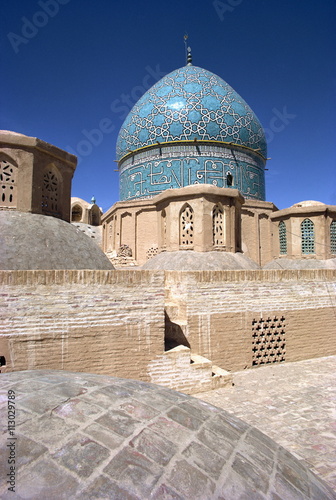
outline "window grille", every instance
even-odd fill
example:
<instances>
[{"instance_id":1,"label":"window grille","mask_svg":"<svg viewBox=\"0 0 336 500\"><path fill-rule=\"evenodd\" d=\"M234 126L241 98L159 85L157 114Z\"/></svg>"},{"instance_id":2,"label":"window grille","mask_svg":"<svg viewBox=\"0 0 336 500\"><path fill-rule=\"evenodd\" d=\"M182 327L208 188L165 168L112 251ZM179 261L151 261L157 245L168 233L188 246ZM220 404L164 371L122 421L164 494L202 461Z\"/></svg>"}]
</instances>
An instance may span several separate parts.
<instances>
[{"instance_id":1,"label":"window grille","mask_svg":"<svg viewBox=\"0 0 336 500\"><path fill-rule=\"evenodd\" d=\"M336 254L336 220L335 220L331 222L330 229L330 238L331 252L332 254Z\"/></svg>"},{"instance_id":2,"label":"window grille","mask_svg":"<svg viewBox=\"0 0 336 500\"><path fill-rule=\"evenodd\" d=\"M212 220L213 228L213 245L216 246L223 246L224 244L224 215L223 210L220 206L216 205L213 210Z\"/></svg>"},{"instance_id":3,"label":"window grille","mask_svg":"<svg viewBox=\"0 0 336 500\"><path fill-rule=\"evenodd\" d=\"M285 362L286 346L285 319L283 316L279 317L275 317L264 319L253 319L252 324L252 366L257 366L265 364Z\"/></svg>"},{"instance_id":4,"label":"window grille","mask_svg":"<svg viewBox=\"0 0 336 500\"><path fill-rule=\"evenodd\" d=\"M57 176L53 171L49 170L44 173L42 188L42 209L43 213L52 215L58 213L59 193L59 184Z\"/></svg>"},{"instance_id":5,"label":"window grille","mask_svg":"<svg viewBox=\"0 0 336 500\"><path fill-rule=\"evenodd\" d=\"M194 217L193 209L187 204L180 214L180 246L192 246L193 244Z\"/></svg>"},{"instance_id":6,"label":"window grille","mask_svg":"<svg viewBox=\"0 0 336 500\"><path fill-rule=\"evenodd\" d=\"M12 208L16 208L17 182L17 167L11 164L6 160L2 160L0 163L0 180L1 186L0 203L0 207Z\"/></svg>"},{"instance_id":7,"label":"window grille","mask_svg":"<svg viewBox=\"0 0 336 500\"><path fill-rule=\"evenodd\" d=\"M305 254L311 254L315 253L315 245L314 226L313 222L309 219L305 219L301 224L301 245L302 253Z\"/></svg>"},{"instance_id":8,"label":"window grille","mask_svg":"<svg viewBox=\"0 0 336 500\"><path fill-rule=\"evenodd\" d=\"M279 234L280 250L280 254L287 254L287 236L286 225L284 221L281 221L279 224Z\"/></svg>"}]
</instances>

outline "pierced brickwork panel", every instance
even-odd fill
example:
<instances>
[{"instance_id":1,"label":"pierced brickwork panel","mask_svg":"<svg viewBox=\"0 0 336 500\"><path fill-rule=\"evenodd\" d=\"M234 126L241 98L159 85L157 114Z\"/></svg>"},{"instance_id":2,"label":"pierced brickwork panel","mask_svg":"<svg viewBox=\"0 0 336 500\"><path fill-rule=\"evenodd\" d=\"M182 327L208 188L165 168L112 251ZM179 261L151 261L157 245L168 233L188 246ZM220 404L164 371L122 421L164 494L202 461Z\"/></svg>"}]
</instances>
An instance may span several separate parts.
<instances>
[{"instance_id":1,"label":"pierced brickwork panel","mask_svg":"<svg viewBox=\"0 0 336 500\"><path fill-rule=\"evenodd\" d=\"M149 248L146 253L147 259L148 260L158 254L158 248L157 246L153 246Z\"/></svg>"},{"instance_id":2,"label":"pierced brickwork panel","mask_svg":"<svg viewBox=\"0 0 336 500\"><path fill-rule=\"evenodd\" d=\"M6 160L2 160L0 163L0 180L1 186L0 203L0 207L12 208L16 208L17 182L17 168Z\"/></svg>"},{"instance_id":3,"label":"pierced brickwork panel","mask_svg":"<svg viewBox=\"0 0 336 500\"><path fill-rule=\"evenodd\" d=\"M59 184L57 176L52 170L49 170L44 173L42 188L42 209L43 213L47 214L51 214L53 215L58 214L59 190Z\"/></svg>"},{"instance_id":4,"label":"pierced brickwork panel","mask_svg":"<svg viewBox=\"0 0 336 500\"><path fill-rule=\"evenodd\" d=\"M284 221L281 221L279 224L279 236L280 250L280 254L285 255L283 254L287 254L287 236L286 225Z\"/></svg>"},{"instance_id":5,"label":"pierced brickwork panel","mask_svg":"<svg viewBox=\"0 0 336 500\"><path fill-rule=\"evenodd\" d=\"M336 254L336 220L333 220L330 226L330 240L331 252L332 254Z\"/></svg>"},{"instance_id":6,"label":"pierced brickwork panel","mask_svg":"<svg viewBox=\"0 0 336 500\"><path fill-rule=\"evenodd\" d=\"M180 216L180 246L192 246L193 244L194 215L193 210L188 204L181 213Z\"/></svg>"},{"instance_id":7,"label":"pierced brickwork panel","mask_svg":"<svg viewBox=\"0 0 336 500\"><path fill-rule=\"evenodd\" d=\"M224 244L224 215L223 210L218 204L214 207L212 219L213 227L213 245L216 246L223 246Z\"/></svg>"},{"instance_id":8,"label":"pierced brickwork panel","mask_svg":"<svg viewBox=\"0 0 336 500\"><path fill-rule=\"evenodd\" d=\"M279 317L274 317L265 319L261 318L252 320L252 366L257 366L265 364L285 362L286 349L285 326L285 319L283 316Z\"/></svg>"},{"instance_id":9,"label":"pierced brickwork panel","mask_svg":"<svg viewBox=\"0 0 336 500\"><path fill-rule=\"evenodd\" d=\"M305 219L301 224L301 245L302 253L305 254L314 254L315 252L315 242L314 227L314 223L309 219Z\"/></svg>"}]
</instances>

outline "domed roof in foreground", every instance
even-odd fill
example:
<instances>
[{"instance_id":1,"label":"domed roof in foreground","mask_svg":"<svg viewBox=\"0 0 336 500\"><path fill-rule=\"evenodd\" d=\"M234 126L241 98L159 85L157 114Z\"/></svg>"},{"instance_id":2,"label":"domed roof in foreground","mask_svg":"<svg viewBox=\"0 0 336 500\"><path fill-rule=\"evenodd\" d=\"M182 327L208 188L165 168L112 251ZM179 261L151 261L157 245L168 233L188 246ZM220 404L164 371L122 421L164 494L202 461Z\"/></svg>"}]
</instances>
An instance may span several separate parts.
<instances>
[{"instance_id":1,"label":"domed roof in foreground","mask_svg":"<svg viewBox=\"0 0 336 500\"><path fill-rule=\"evenodd\" d=\"M333 499L333 491L310 471L303 460L299 460L264 434L225 411L194 398L157 385L107 376L54 370L31 370L1 374L2 387L6 393L3 403L7 405L7 391L13 388L20 397L20 411L15 430L17 437L17 463L19 471L14 498L21 499L61 499L186 500L252 499L259 500L284 499ZM12 492L8 492L7 475L0 474L0 498L12 498ZM0 447L4 456L9 456L9 437L4 433L0 438Z\"/></svg>"},{"instance_id":2,"label":"domed roof in foreground","mask_svg":"<svg viewBox=\"0 0 336 500\"><path fill-rule=\"evenodd\" d=\"M267 149L265 135L262 127L257 117L244 100L220 77L206 70L196 66L188 65L169 73L147 91L134 106L125 120L120 131L117 143L117 156L118 160L131 151L160 142L167 142L183 140L206 140L226 142L231 142L257 150L266 158Z\"/></svg>"},{"instance_id":3,"label":"domed roof in foreground","mask_svg":"<svg viewBox=\"0 0 336 500\"><path fill-rule=\"evenodd\" d=\"M305 208L308 207L321 206L326 205L322 202L313 200L306 200L295 204L291 206L300 208L301 207Z\"/></svg>"},{"instance_id":4,"label":"domed roof in foreground","mask_svg":"<svg viewBox=\"0 0 336 500\"><path fill-rule=\"evenodd\" d=\"M241 253L221 252L214 251L208 252L198 252L190 250L182 250L174 252L162 252L147 261L142 267L142 269L151 270L176 270L183 271L230 270L259 269L259 266L252 260Z\"/></svg>"},{"instance_id":5,"label":"domed roof in foreground","mask_svg":"<svg viewBox=\"0 0 336 500\"><path fill-rule=\"evenodd\" d=\"M87 269L107 270L114 269L109 260L95 242L71 224L59 219L50 216L12 211L0 211L0 270L22 270Z\"/></svg>"}]
</instances>

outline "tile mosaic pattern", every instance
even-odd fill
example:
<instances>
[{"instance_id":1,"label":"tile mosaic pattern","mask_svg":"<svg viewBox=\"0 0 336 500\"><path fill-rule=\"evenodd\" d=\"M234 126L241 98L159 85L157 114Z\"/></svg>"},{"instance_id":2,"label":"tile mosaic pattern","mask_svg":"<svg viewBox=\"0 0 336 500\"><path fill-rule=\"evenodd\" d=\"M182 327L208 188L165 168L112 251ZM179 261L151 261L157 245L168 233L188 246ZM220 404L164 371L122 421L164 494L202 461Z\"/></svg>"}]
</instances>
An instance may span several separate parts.
<instances>
[{"instance_id":1,"label":"tile mosaic pattern","mask_svg":"<svg viewBox=\"0 0 336 500\"><path fill-rule=\"evenodd\" d=\"M127 200L152 197L167 189L175 189L194 184L209 184L219 187L228 187L227 178L228 171L232 176L232 187L239 189L245 197L265 201L264 160L256 155L235 150L231 148L217 145L174 145L163 148L156 148L139 152L135 155L124 160L120 166L120 200Z\"/></svg>"},{"instance_id":2,"label":"tile mosaic pattern","mask_svg":"<svg viewBox=\"0 0 336 500\"><path fill-rule=\"evenodd\" d=\"M264 132L258 118L247 104L226 82L216 75L204 69L194 66L185 66L170 73L149 89L135 105L127 117L120 131L117 144L117 155L118 161L130 151L159 142L167 142L181 140L194 140L192 139L232 142L255 149L260 149L261 154L266 158L266 142Z\"/></svg>"}]
</instances>

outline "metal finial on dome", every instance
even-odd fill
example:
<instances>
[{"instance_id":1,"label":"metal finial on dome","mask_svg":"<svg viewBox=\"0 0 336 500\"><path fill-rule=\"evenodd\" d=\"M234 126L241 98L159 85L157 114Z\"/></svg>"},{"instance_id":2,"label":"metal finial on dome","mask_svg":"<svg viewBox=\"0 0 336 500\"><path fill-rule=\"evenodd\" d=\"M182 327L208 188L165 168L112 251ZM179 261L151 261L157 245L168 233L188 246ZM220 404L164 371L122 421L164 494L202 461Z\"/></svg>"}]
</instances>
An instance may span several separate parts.
<instances>
[{"instance_id":1,"label":"metal finial on dome","mask_svg":"<svg viewBox=\"0 0 336 500\"><path fill-rule=\"evenodd\" d=\"M185 34L184 37L185 48L186 54L186 65L192 65L192 59L191 50L190 46L187 46L187 44L188 34Z\"/></svg>"},{"instance_id":2,"label":"metal finial on dome","mask_svg":"<svg viewBox=\"0 0 336 500\"><path fill-rule=\"evenodd\" d=\"M190 45L187 49L188 52L187 57L187 65L192 65L192 58Z\"/></svg>"}]
</instances>

